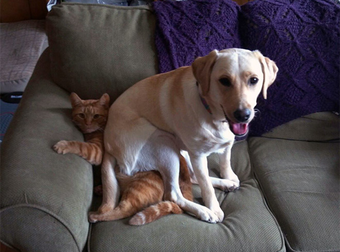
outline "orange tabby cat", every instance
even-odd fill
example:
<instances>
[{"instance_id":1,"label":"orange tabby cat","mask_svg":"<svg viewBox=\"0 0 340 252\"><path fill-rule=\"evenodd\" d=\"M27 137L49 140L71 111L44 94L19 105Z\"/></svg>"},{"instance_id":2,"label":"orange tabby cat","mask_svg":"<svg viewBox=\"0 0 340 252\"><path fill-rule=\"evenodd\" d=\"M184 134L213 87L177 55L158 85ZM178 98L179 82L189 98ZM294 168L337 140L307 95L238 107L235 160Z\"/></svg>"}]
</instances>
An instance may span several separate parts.
<instances>
[{"instance_id":1,"label":"orange tabby cat","mask_svg":"<svg viewBox=\"0 0 340 252\"><path fill-rule=\"evenodd\" d=\"M178 205L173 202L167 201L162 201L164 190L163 181L159 172L155 171L139 172L132 176L125 175L117 171L118 167L116 167L116 175L121 191L121 199L118 205L111 214L111 219L117 220L134 215L129 222L132 225L142 225L153 221L161 217L171 213L183 213ZM73 110L72 115L73 122L83 133L85 138L85 142L61 140L54 146L54 150L60 154L72 153L81 156L92 164L98 165L102 162L103 148L103 131L106 124L109 106L109 97L106 93L98 100L81 100L78 95L72 93L70 97ZM184 197L190 200L193 200L190 176L185 159L181 156L180 163L180 169L179 184ZM95 191L101 191L100 186L96 186Z\"/></svg>"},{"instance_id":2,"label":"orange tabby cat","mask_svg":"<svg viewBox=\"0 0 340 252\"><path fill-rule=\"evenodd\" d=\"M182 213L182 209L175 203L170 201L162 201L164 193L164 184L161 176L158 171L149 171L145 172L139 172L132 176L128 176L121 173L115 173L121 190L122 192L121 199L118 205L109 216L110 219L115 220L125 218L135 214L130 220L129 225L141 225L149 223L171 213L179 214ZM189 200L193 201L192 189L189 172L187 166L186 161L181 155L180 160L180 167L179 184L184 197ZM148 206L153 203L155 205ZM134 214L139 211L141 212Z\"/></svg>"},{"instance_id":3,"label":"orange tabby cat","mask_svg":"<svg viewBox=\"0 0 340 252\"><path fill-rule=\"evenodd\" d=\"M85 142L75 141L67 141L63 140L54 145L53 147L56 152L60 154L73 153L82 157L92 164L96 165L100 165L102 161L103 151L103 132L106 125L108 113L110 99L108 94L104 94L99 100L81 100L78 95L74 93L71 93L70 98L72 106L72 119L74 123L80 130L84 134Z\"/></svg>"}]
</instances>

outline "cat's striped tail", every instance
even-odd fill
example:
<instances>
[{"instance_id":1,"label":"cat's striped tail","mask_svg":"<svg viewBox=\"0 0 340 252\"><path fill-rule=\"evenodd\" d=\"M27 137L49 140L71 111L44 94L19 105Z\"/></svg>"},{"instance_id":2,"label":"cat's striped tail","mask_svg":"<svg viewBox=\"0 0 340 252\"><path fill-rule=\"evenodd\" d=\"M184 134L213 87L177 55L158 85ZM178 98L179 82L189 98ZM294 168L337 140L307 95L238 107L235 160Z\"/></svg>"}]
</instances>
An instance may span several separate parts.
<instances>
[{"instance_id":1,"label":"cat's striped tail","mask_svg":"<svg viewBox=\"0 0 340 252\"><path fill-rule=\"evenodd\" d=\"M142 225L147 224L156 220L162 217L171 213L178 214L179 214L183 213L182 209L175 203L170 201L163 201L148 207L142 211L136 214L130 219L129 224L132 225Z\"/></svg>"}]
</instances>

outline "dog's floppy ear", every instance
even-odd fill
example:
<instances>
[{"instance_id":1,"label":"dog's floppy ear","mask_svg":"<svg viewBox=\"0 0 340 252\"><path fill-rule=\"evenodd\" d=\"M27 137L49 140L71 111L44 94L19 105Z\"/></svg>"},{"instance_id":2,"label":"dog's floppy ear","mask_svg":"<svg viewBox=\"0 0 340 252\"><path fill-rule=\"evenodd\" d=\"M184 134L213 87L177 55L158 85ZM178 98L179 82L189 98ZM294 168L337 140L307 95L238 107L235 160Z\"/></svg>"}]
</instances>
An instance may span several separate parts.
<instances>
[{"instance_id":1,"label":"dog's floppy ear","mask_svg":"<svg viewBox=\"0 0 340 252\"><path fill-rule=\"evenodd\" d=\"M264 99L267 99L267 90L271 84L275 81L277 75L278 69L278 68L274 61L273 61L268 58L263 56L258 50L254 51L255 55L258 57L262 67L263 76L264 76L262 91Z\"/></svg>"},{"instance_id":2,"label":"dog's floppy ear","mask_svg":"<svg viewBox=\"0 0 340 252\"><path fill-rule=\"evenodd\" d=\"M212 68L216 60L218 54L218 50L213 50L207 55L203 57L199 57L195 59L192 65L192 67L193 73L196 79L201 86L202 90L202 94L204 95L208 93L210 85L210 76Z\"/></svg>"}]
</instances>

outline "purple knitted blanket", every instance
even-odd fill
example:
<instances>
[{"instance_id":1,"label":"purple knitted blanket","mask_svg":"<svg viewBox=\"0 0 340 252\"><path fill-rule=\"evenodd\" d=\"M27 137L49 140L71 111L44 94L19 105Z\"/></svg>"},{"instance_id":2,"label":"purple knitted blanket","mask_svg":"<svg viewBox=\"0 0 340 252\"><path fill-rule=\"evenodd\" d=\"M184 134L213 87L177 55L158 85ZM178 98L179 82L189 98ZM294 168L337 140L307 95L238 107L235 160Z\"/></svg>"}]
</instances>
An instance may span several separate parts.
<instances>
[{"instance_id":1,"label":"purple knitted blanket","mask_svg":"<svg viewBox=\"0 0 340 252\"><path fill-rule=\"evenodd\" d=\"M277 126L307 114L324 111L339 111L340 59L340 7L328 0L313 0L301 1L279 0L265 0L249 2L241 8L231 0L189 0L187 1L157 1L153 5L158 20L156 30L155 41L158 52L160 72L166 72L185 65L190 65L196 57L205 55L214 49L222 49L234 47L241 47L253 50L257 49L276 62L279 68L279 73L275 82L268 90L268 100L259 97L257 107L260 111L251 124L251 135L261 135Z\"/></svg>"}]
</instances>

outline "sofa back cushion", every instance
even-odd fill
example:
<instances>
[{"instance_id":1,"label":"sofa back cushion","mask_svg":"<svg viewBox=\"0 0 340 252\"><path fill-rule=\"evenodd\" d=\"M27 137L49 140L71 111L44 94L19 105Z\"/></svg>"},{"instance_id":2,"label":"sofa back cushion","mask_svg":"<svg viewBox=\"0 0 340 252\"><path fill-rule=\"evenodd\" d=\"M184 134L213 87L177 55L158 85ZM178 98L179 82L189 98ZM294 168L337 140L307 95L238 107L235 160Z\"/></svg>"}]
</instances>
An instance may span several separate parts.
<instances>
[{"instance_id":1,"label":"sofa back cushion","mask_svg":"<svg viewBox=\"0 0 340 252\"><path fill-rule=\"evenodd\" d=\"M151 10L147 7L126 7L102 5L92 5L69 3L54 6L52 10L47 17L47 33L50 47L51 73L53 80L60 86L70 92L77 92L82 99L98 98L105 92L109 93L112 101L118 97L127 88L140 80L157 73L158 69L154 43L155 17Z\"/></svg>"}]
</instances>

